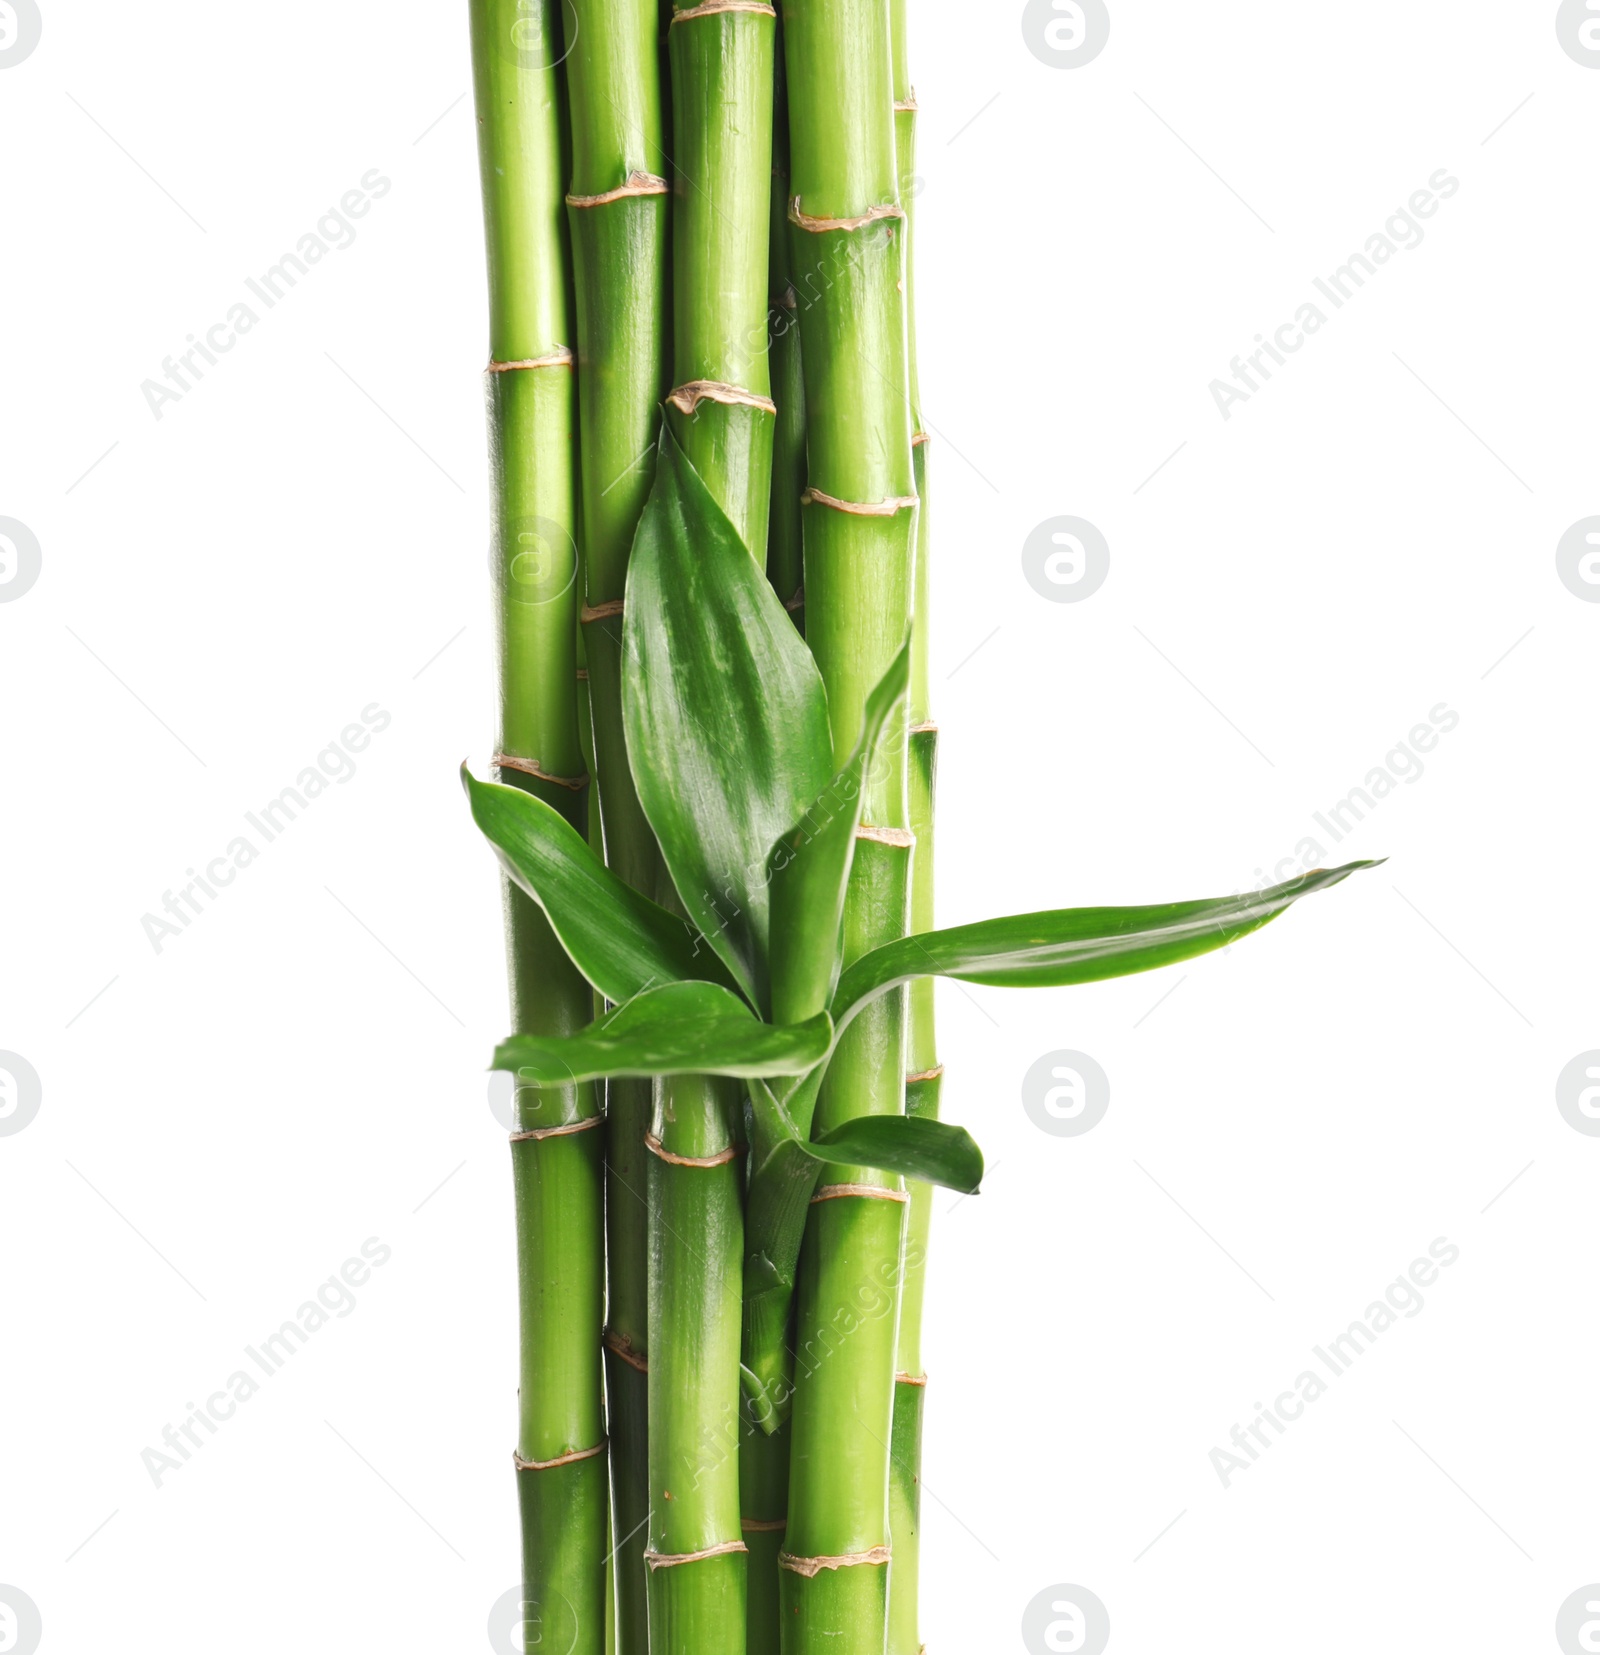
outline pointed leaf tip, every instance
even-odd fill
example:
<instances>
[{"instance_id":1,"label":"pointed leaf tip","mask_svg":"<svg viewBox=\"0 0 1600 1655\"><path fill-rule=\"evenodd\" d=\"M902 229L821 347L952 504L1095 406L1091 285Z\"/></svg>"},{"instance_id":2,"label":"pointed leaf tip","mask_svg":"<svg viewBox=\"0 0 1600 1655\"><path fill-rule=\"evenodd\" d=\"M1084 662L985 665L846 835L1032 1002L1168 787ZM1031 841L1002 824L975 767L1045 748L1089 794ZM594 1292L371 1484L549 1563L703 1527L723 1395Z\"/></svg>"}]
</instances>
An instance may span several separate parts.
<instances>
[{"instance_id":1,"label":"pointed leaf tip","mask_svg":"<svg viewBox=\"0 0 1600 1655\"><path fill-rule=\"evenodd\" d=\"M864 1004L899 984L924 976L943 976L990 986L1031 987L1066 986L1152 970L1218 950L1272 921L1302 897L1333 886L1374 863L1357 861L1331 870L1317 870L1274 887L1213 899L1125 908L1106 907L1060 910L1010 916L903 939L865 955L845 971L833 996L832 1012L841 1031Z\"/></svg>"}]
</instances>

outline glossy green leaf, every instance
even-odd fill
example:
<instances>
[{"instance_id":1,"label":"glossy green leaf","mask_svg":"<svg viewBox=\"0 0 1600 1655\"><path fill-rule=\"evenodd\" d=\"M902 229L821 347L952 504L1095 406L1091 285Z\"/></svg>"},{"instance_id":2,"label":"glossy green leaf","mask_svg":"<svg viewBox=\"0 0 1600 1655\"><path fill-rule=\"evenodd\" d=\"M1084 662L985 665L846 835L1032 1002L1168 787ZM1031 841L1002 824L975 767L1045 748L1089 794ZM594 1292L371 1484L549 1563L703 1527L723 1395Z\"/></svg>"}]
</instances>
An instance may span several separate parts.
<instances>
[{"instance_id":1,"label":"glossy green leaf","mask_svg":"<svg viewBox=\"0 0 1600 1655\"><path fill-rule=\"evenodd\" d=\"M714 984L683 982L648 990L595 1022L578 1035L564 1038L513 1036L497 1047L492 1068L513 1071L528 1084L553 1085L599 1078L703 1073L748 1077L802 1074L816 1065L830 1048L832 1028L826 1012L798 1026L775 1026L759 1022L733 992Z\"/></svg>"},{"instance_id":2,"label":"glossy green leaf","mask_svg":"<svg viewBox=\"0 0 1600 1655\"><path fill-rule=\"evenodd\" d=\"M543 909L562 945L584 977L608 999L621 1003L663 983L703 981L732 985L718 957L690 926L632 889L609 870L581 836L549 805L521 789L476 780L463 764L461 775L476 823L489 840L507 875Z\"/></svg>"},{"instance_id":3,"label":"glossy green leaf","mask_svg":"<svg viewBox=\"0 0 1600 1655\"><path fill-rule=\"evenodd\" d=\"M629 569L624 624L624 715L631 766L640 800L686 910L721 956L755 1006L769 1007L767 853L830 779L832 758L825 693L815 663L762 572L668 430L662 430L655 486L640 522Z\"/></svg>"},{"instance_id":4,"label":"glossy green leaf","mask_svg":"<svg viewBox=\"0 0 1600 1655\"><path fill-rule=\"evenodd\" d=\"M808 806L803 817L780 838L770 854L772 939L771 948L773 1015L789 1022L807 1016L826 1005L839 973L843 912L867 778L891 713L908 690L911 648L908 640L866 702L861 738L848 761Z\"/></svg>"},{"instance_id":5,"label":"glossy green leaf","mask_svg":"<svg viewBox=\"0 0 1600 1655\"><path fill-rule=\"evenodd\" d=\"M992 986L1032 987L1077 984L1156 969L1220 949L1271 921L1301 897L1337 885L1354 872L1377 864L1364 860L1331 870L1319 870L1275 887L1223 898L1138 907L1068 909L1013 916L902 939L863 956L843 973L832 1003L836 1025L841 1030L867 1002L900 984L922 976L945 976Z\"/></svg>"},{"instance_id":6,"label":"glossy green leaf","mask_svg":"<svg viewBox=\"0 0 1600 1655\"><path fill-rule=\"evenodd\" d=\"M805 1146L807 1155L833 1165L864 1166L932 1183L968 1194L976 1192L984 1174L982 1151L966 1130L950 1123L902 1116L862 1116L845 1122L820 1139Z\"/></svg>"}]
</instances>

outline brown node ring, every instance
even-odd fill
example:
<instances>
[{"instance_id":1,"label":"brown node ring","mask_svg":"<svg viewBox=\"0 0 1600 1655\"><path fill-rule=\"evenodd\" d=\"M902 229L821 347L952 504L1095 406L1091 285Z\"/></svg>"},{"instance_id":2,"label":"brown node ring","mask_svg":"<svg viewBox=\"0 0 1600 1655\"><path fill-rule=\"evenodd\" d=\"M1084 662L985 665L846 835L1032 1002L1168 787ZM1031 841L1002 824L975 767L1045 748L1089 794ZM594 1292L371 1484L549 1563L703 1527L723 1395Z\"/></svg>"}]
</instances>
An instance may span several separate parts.
<instances>
[{"instance_id":1,"label":"brown node ring","mask_svg":"<svg viewBox=\"0 0 1600 1655\"><path fill-rule=\"evenodd\" d=\"M671 391L665 400L687 416L692 416L702 400L729 406L745 406L776 415L776 405L770 398L725 382L709 380L699 380L689 382Z\"/></svg>"},{"instance_id":2,"label":"brown node ring","mask_svg":"<svg viewBox=\"0 0 1600 1655\"><path fill-rule=\"evenodd\" d=\"M862 1565L888 1565L891 1559L890 1548L883 1544L863 1553L803 1558L786 1553L779 1553L778 1563L779 1567L807 1578L814 1578L822 1571Z\"/></svg>"},{"instance_id":3,"label":"brown node ring","mask_svg":"<svg viewBox=\"0 0 1600 1655\"><path fill-rule=\"evenodd\" d=\"M809 1204L815 1205L826 1201L849 1198L862 1198L888 1201L904 1204L909 1203L909 1195L905 1192L858 1184L833 1184L820 1186Z\"/></svg>"},{"instance_id":4,"label":"brown node ring","mask_svg":"<svg viewBox=\"0 0 1600 1655\"><path fill-rule=\"evenodd\" d=\"M500 769L509 769L568 789L575 792L582 792L589 784L590 778L586 775L575 777L565 777L554 775L544 770L534 761L515 757L502 753L496 753L491 762Z\"/></svg>"},{"instance_id":5,"label":"brown node ring","mask_svg":"<svg viewBox=\"0 0 1600 1655\"><path fill-rule=\"evenodd\" d=\"M684 1565L705 1560L719 1556L746 1553L748 1549L742 1540L721 1543L690 1554L661 1554L649 1549L644 1552L645 1563L653 1570Z\"/></svg>"},{"instance_id":6,"label":"brown node ring","mask_svg":"<svg viewBox=\"0 0 1600 1655\"><path fill-rule=\"evenodd\" d=\"M819 504L850 514L877 517L893 516L902 510L917 507L920 503L918 496L896 497L877 502L849 502L827 494L809 486L801 495L801 504Z\"/></svg>"},{"instance_id":7,"label":"brown node ring","mask_svg":"<svg viewBox=\"0 0 1600 1655\"><path fill-rule=\"evenodd\" d=\"M882 204L869 208L866 213L851 217L832 217L808 215L800 208L800 196L791 197L788 213L789 220L799 228L812 233L824 233L836 231L853 231L884 220L903 220L906 216L903 208L895 204Z\"/></svg>"},{"instance_id":8,"label":"brown node ring","mask_svg":"<svg viewBox=\"0 0 1600 1655\"><path fill-rule=\"evenodd\" d=\"M487 372L496 373L551 367L573 367L575 360L573 353L567 346L558 346L555 350L540 357L502 362L492 360L487 367Z\"/></svg>"},{"instance_id":9,"label":"brown node ring","mask_svg":"<svg viewBox=\"0 0 1600 1655\"><path fill-rule=\"evenodd\" d=\"M669 1164L686 1167L707 1169L724 1166L746 1152L744 1146L736 1145L711 1157L686 1157L666 1150L658 1137L651 1133L646 1133L644 1141L650 1152Z\"/></svg>"},{"instance_id":10,"label":"brown node ring","mask_svg":"<svg viewBox=\"0 0 1600 1655\"><path fill-rule=\"evenodd\" d=\"M671 187L666 179L638 170L632 170L623 185L603 193L592 195L567 195L565 199L567 205L572 208L585 209L607 205L626 198L668 194Z\"/></svg>"},{"instance_id":11,"label":"brown node ring","mask_svg":"<svg viewBox=\"0 0 1600 1655\"><path fill-rule=\"evenodd\" d=\"M583 1132L604 1124L604 1115L596 1115L579 1121L545 1128L537 1128L510 1134L510 1142L538 1141L546 1138L570 1135Z\"/></svg>"},{"instance_id":12,"label":"brown node ring","mask_svg":"<svg viewBox=\"0 0 1600 1655\"><path fill-rule=\"evenodd\" d=\"M674 26L680 23L718 14L744 12L759 15L776 17L775 7L762 0L703 0L703 2L686 10L675 13L671 21Z\"/></svg>"},{"instance_id":13,"label":"brown node ring","mask_svg":"<svg viewBox=\"0 0 1600 1655\"><path fill-rule=\"evenodd\" d=\"M513 1454L515 1468L519 1472L548 1470L595 1457L604 1453L607 1447L607 1441L603 1440L598 1446L580 1450L543 1462L525 1460L517 1451Z\"/></svg>"},{"instance_id":14,"label":"brown node ring","mask_svg":"<svg viewBox=\"0 0 1600 1655\"><path fill-rule=\"evenodd\" d=\"M895 848L913 849L917 841L915 835L911 830L877 826L862 822L856 827L855 837Z\"/></svg>"},{"instance_id":15,"label":"brown node ring","mask_svg":"<svg viewBox=\"0 0 1600 1655\"><path fill-rule=\"evenodd\" d=\"M632 1368L641 1373L648 1374L649 1370L647 1362L636 1350L625 1336L606 1329L601 1336L603 1346Z\"/></svg>"}]
</instances>

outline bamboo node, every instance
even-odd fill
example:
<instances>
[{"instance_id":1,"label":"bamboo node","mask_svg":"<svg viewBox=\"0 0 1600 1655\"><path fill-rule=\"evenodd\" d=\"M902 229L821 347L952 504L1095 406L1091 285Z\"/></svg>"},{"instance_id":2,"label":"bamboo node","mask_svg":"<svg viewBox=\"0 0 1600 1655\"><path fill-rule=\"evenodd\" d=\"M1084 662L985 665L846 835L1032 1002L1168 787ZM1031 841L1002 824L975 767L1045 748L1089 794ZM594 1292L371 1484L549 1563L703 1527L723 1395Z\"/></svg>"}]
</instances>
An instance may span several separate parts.
<instances>
[{"instance_id":1,"label":"bamboo node","mask_svg":"<svg viewBox=\"0 0 1600 1655\"><path fill-rule=\"evenodd\" d=\"M894 101L894 112L915 113L919 111L914 89L907 99Z\"/></svg>"},{"instance_id":2,"label":"bamboo node","mask_svg":"<svg viewBox=\"0 0 1600 1655\"><path fill-rule=\"evenodd\" d=\"M543 1462L527 1460L522 1457L519 1452L514 1451L514 1464L517 1472L546 1470L589 1459L605 1453L608 1441L604 1438L598 1446L580 1450Z\"/></svg>"},{"instance_id":3,"label":"bamboo node","mask_svg":"<svg viewBox=\"0 0 1600 1655\"><path fill-rule=\"evenodd\" d=\"M830 217L809 215L803 212L800 205L800 196L791 197L788 215L791 223L808 232L853 231L884 220L900 220L905 218L904 208L895 204L884 204L871 207L863 214L851 217Z\"/></svg>"},{"instance_id":4,"label":"bamboo node","mask_svg":"<svg viewBox=\"0 0 1600 1655\"><path fill-rule=\"evenodd\" d=\"M703 3L675 13L671 21L672 25L721 13L743 12L776 17L775 7L762 0L703 0Z\"/></svg>"},{"instance_id":5,"label":"bamboo node","mask_svg":"<svg viewBox=\"0 0 1600 1655\"><path fill-rule=\"evenodd\" d=\"M740 1526L743 1533L760 1533L777 1532L785 1530L787 1526L787 1519L763 1520L746 1519L741 1518Z\"/></svg>"},{"instance_id":6,"label":"bamboo node","mask_svg":"<svg viewBox=\"0 0 1600 1655\"><path fill-rule=\"evenodd\" d=\"M926 431L918 431L913 434L912 441L913 448L931 443L931 436Z\"/></svg>"},{"instance_id":7,"label":"bamboo node","mask_svg":"<svg viewBox=\"0 0 1600 1655\"><path fill-rule=\"evenodd\" d=\"M916 843L916 836L911 830L876 826L862 822L855 830L856 837L896 848L913 848Z\"/></svg>"},{"instance_id":8,"label":"bamboo node","mask_svg":"<svg viewBox=\"0 0 1600 1655\"><path fill-rule=\"evenodd\" d=\"M665 400L687 416L694 414L700 402L707 400L730 406L748 406L763 412L776 414L776 406L771 399L737 386L718 381L700 380L690 382L671 391Z\"/></svg>"},{"instance_id":9,"label":"bamboo node","mask_svg":"<svg viewBox=\"0 0 1600 1655\"><path fill-rule=\"evenodd\" d=\"M597 620L619 616L624 613L624 601L619 599L607 601L597 606L592 607L586 603L581 607L579 619L581 624L587 625Z\"/></svg>"},{"instance_id":10,"label":"bamboo node","mask_svg":"<svg viewBox=\"0 0 1600 1655\"><path fill-rule=\"evenodd\" d=\"M941 1077L944 1073L944 1065L940 1064L930 1069L913 1074L908 1074L905 1078L907 1084L930 1081Z\"/></svg>"},{"instance_id":11,"label":"bamboo node","mask_svg":"<svg viewBox=\"0 0 1600 1655\"><path fill-rule=\"evenodd\" d=\"M913 1375L907 1372L898 1372L894 1375L896 1384L904 1384L920 1388L927 1386L928 1378L927 1374Z\"/></svg>"},{"instance_id":12,"label":"bamboo node","mask_svg":"<svg viewBox=\"0 0 1600 1655\"><path fill-rule=\"evenodd\" d=\"M885 1544L860 1553L806 1558L796 1557L786 1553L779 1553L778 1567L812 1579L822 1571L862 1565L888 1565L891 1559L890 1548Z\"/></svg>"},{"instance_id":13,"label":"bamboo node","mask_svg":"<svg viewBox=\"0 0 1600 1655\"><path fill-rule=\"evenodd\" d=\"M881 1200L904 1204L909 1203L909 1196L906 1192L859 1184L833 1184L820 1186L809 1203L815 1205L827 1201L852 1197Z\"/></svg>"},{"instance_id":14,"label":"bamboo node","mask_svg":"<svg viewBox=\"0 0 1600 1655\"><path fill-rule=\"evenodd\" d=\"M632 1368L647 1375L649 1370L645 1358L640 1355L629 1339L625 1336L606 1329L601 1336L603 1346Z\"/></svg>"},{"instance_id":15,"label":"bamboo node","mask_svg":"<svg viewBox=\"0 0 1600 1655\"><path fill-rule=\"evenodd\" d=\"M510 1134L510 1142L538 1141L546 1138L576 1134L604 1124L604 1116L596 1115L575 1122L544 1128L538 1128Z\"/></svg>"},{"instance_id":16,"label":"bamboo node","mask_svg":"<svg viewBox=\"0 0 1600 1655\"><path fill-rule=\"evenodd\" d=\"M701 1561L723 1555L746 1553L748 1549L741 1539L721 1543L690 1554L660 1554L651 1549L645 1551L644 1560L652 1570L683 1565Z\"/></svg>"},{"instance_id":17,"label":"bamboo node","mask_svg":"<svg viewBox=\"0 0 1600 1655\"><path fill-rule=\"evenodd\" d=\"M803 584L796 591L793 596L784 603L785 610L791 613L797 612L804 607L804 589Z\"/></svg>"},{"instance_id":18,"label":"bamboo node","mask_svg":"<svg viewBox=\"0 0 1600 1655\"><path fill-rule=\"evenodd\" d=\"M649 1151L668 1164L694 1168L715 1168L729 1163L746 1152L744 1146L736 1145L711 1157L685 1157L666 1150L658 1137L651 1133L646 1133L644 1142Z\"/></svg>"},{"instance_id":19,"label":"bamboo node","mask_svg":"<svg viewBox=\"0 0 1600 1655\"><path fill-rule=\"evenodd\" d=\"M569 207L584 209L603 206L625 198L669 194L671 186L666 179L638 170L632 170L623 185L602 193L593 195L567 195L565 199Z\"/></svg>"},{"instance_id":20,"label":"bamboo node","mask_svg":"<svg viewBox=\"0 0 1600 1655\"><path fill-rule=\"evenodd\" d=\"M801 495L801 504L820 504L850 514L878 517L892 516L902 510L918 506L920 502L917 496L891 498L877 502L847 502L809 486Z\"/></svg>"},{"instance_id":21,"label":"bamboo node","mask_svg":"<svg viewBox=\"0 0 1600 1655\"><path fill-rule=\"evenodd\" d=\"M496 753L492 761L494 765L502 769L508 769L578 792L583 791L589 784L589 776L569 777L558 776L545 771L534 761L510 756L503 753Z\"/></svg>"},{"instance_id":22,"label":"bamboo node","mask_svg":"<svg viewBox=\"0 0 1600 1655\"><path fill-rule=\"evenodd\" d=\"M573 367L575 359L572 351L567 346L559 346L553 351L540 357L502 362L491 360L487 372L496 373L550 367Z\"/></svg>"},{"instance_id":23,"label":"bamboo node","mask_svg":"<svg viewBox=\"0 0 1600 1655\"><path fill-rule=\"evenodd\" d=\"M907 734L938 733L939 727L933 720L909 726Z\"/></svg>"}]
</instances>

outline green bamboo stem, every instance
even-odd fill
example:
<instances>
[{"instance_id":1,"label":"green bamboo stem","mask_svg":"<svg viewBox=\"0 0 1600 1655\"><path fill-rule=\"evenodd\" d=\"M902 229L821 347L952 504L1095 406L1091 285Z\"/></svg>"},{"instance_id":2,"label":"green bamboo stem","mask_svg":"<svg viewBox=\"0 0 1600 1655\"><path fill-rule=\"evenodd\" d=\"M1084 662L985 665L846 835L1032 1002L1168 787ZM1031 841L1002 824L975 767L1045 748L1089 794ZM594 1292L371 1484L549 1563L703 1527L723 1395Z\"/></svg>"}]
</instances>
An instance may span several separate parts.
<instances>
[{"instance_id":1,"label":"green bamboo stem","mask_svg":"<svg viewBox=\"0 0 1600 1655\"><path fill-rule=\"evenodd\" d=\"M788 224L789 150L782 26L779 21L774 57L773 151L769 243L768 357L776 418L774 426L767 565L769 580L803 634L804 626L801 497L805 484L805 408L795 299L789 280ZM780 1655L780 1559L786 1534L791 1433L787 1419L772 1435L757 1426L746 1408L741 1439L741 1522L749 1552L746 1655Z\"/></svg>"},{"instance_id":2,"label":"green bamboo stem","mask_svg":"<svg viewBox=\"0 0 1600 1655\"><path fill-rule=\"evenodd\" d=\"M787 1520L791 1434L787 1422L770 1436L754 1424L747 1409L742 1419L739 1462L741 1527L748 1550L748 1593L745 1655L778 1655L780 1648L780 1583L779 1558L783 1551Z\"/></svg>"},{"instance_id":3,"label":"green bamboo stem","mask_svg":"<svg viewBox=\"0 0 1600 1655\"><path fill-rule=\"evenodd\" d=\"M536 793L585 831L588 789L577 716L574 398L560 187L560 34L554 3L530 7L525 0L471 0L471 22L489 275L491 364L488 379L500 706L497 774L502 781ZM605 1641L606 1498L599 1338L603 1305L602 1133L595 1089L584 1086L518 1089L512 1142L520 1309L519 1425L516 1458L528 1627L578 1655L601 1655ZM590 994L535 905L508 885L506 903L512 1028L520 1033L574 1033L592 1014Z\"/></svg>"},{"instance_id":4,"label":"green bamboo stem","mask_svg":"<svg viewBox=\"0 0 1600 1655\"><path fill-rule=\"evenodd\" d=\"M787 97L780 21L775 64L768 324L770 379L777 413L774 431L767 567L769 579L803 635L804 622L801 496L806 485L804 389L796 298L790 279L788 212L790 176Z\"/></svg>"},{"instance_id":5,"label":"green bamboo stem","mask_svg":"<svg viewBox=\"0 0 1600 1655\"><path fill-rule=\"evenodd\" d=\"M915 933L934 929L934 813L938 736L931 711L929 614L930 580L930 508L927 487L928 437L921 427L921 405L916 344L915 275L915 184L917 105L910 75L906 0L891 0L896 150L901 199L906 211L905 262L909 384L916 492L920 500L914 556L912 669L909 699L909 809L916 846L913 854L911 930ZM922 1328L932 1209L932 1185L911 1181L891 1449L890 1514L894 1566L891 1574L888 1655L919 1655L920 1513L922 1442L927 1380L922 1353ZM907 1113L920 1117L938 1118L942 1075L936 1043L934 981L927 977L908 988Z\"/></svg>"},{"instance_id":6,"label":"green bamboo stem","mask_svg":"<svg viewBox=\"0 0 1600 1655\"><path fill-rule=\"evenodd\" d=\"M654 896L664 876L655 840L639 804L626 753L621 705L621 608L633 536L653 479L660 401L669 386L670 313L668 271L670 192L663 146L660 23L655 0L567 0L568 49L565 65L572 143L567 209L572 241L576 300L584 600L581 616L605 852L612 869L637 889ZM618 1655L648 1655L648 1614L644 1556L649 1508L647 1441L647 1155L643 1144L651 1119L651 1082L626 1078L608 1083L607 1222L608 1286L606 1376L612 1502L614 1614Z\"/></svg>"},{"instance_id":7,"label":"green bamboo stem","mask_svg":"<svg viewBox=\"0 0 1600 1655\"><path fill-rule=\"evenodd\" d=\"M775 411L767 362L768 257L775 16L771 9L712 9L702 5L679 5L669 32L677 177L673 231L675 388L666 401L666 418L678 441L758 562L765 566Z\"/></svg>"},{"instance_id":8,"label":"green bamboo stem","mask_svg":"<svg viewBox=\"0 0 1600 1655\"><path fill-rule=\"evenodd\" d=\"M791 243L807 403L808 486L803 499L806 630L827 687L836 752L848 751L860 731L866 698L902 644L911 612L915 512L889 16L883 0L793 0L785 15L791 154ZM789 1519L782 1583L785 1655L881 1655L886 1643L890 1545L888 1488L905 1193L897 1179L861 1169L834 1169L815 1195L801 1264ZM846 959L904 934L908 916L911 841L906 786L906 724L901 717L870 780L845 916ZM867 1113L899 1113L904 1107L904 994L877 1001L844 1035L817 1104L816 1131Z\"/></svg>"},{"instance_id":9,"label":"green bamboo stem","mask_svg":"<svg viewBox=\"0 0 1600 1655\"><path fill-rule=\"evenodd\" d=\"M742 1099L738 1084L712 1077L690 1076L657 1080L650 1152L649 1398L650 1539L647 1554L651 1655L745 1655L746 1549L741 1536L739 1473L740 1389L738 1379L743 1238Z\"/></svg>"},{"instance_id":10,"label":"green bamboo stem","mask_svg":"<svg viewBox=\"0 0 1600 1655\"><path fill-rule=\"evenodd\" d=\"M656 1082L656 1137L650 1174L649 1597L651 1655L746 1655L748 1554L741 1527L739 1354L744 1241L742 1169L735 1161L742 1125L742 1094L726 1081L690 1076ZM668 31L676 171L673 228L674 389L665 401L665 418L685 452L759 563L765 561L774 418L765 356L775 15L769 9L677 7Z\"/></svg>"}]
</instances>

